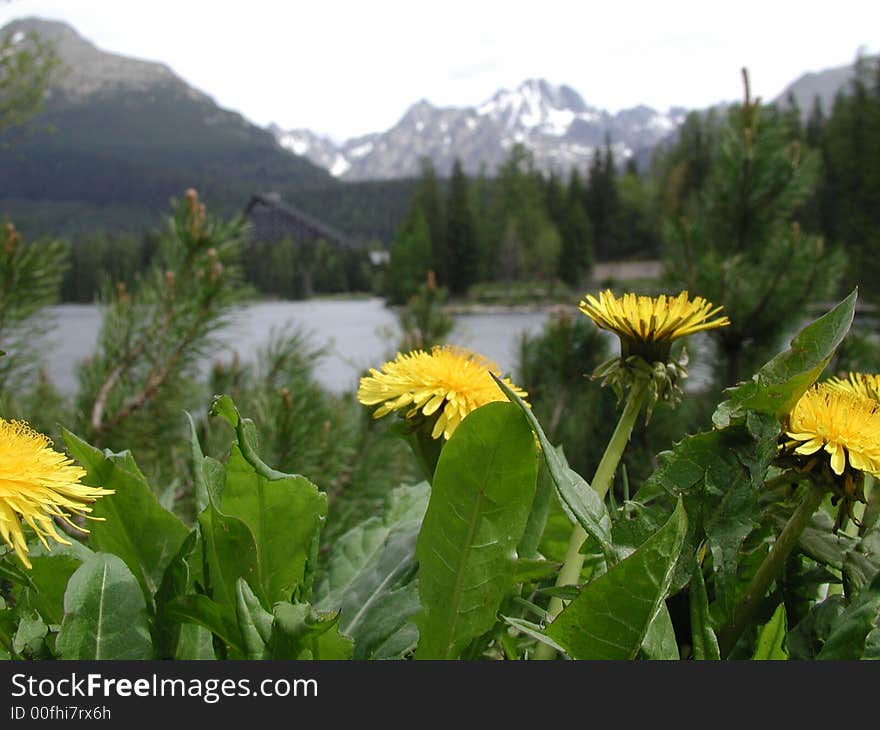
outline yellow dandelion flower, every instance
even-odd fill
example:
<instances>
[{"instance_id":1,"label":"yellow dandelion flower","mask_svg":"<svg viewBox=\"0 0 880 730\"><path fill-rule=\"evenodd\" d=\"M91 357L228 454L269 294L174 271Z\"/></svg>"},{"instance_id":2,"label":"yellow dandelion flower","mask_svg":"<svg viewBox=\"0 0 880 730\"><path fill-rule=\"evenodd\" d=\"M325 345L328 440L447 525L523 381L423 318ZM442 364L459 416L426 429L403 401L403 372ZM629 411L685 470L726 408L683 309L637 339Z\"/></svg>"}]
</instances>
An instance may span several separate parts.
<instances>
[{"instance_id":1,"label":"yellow dandelion flower","mask_svg":"<svg viewBox=\"0 0 880 730\"><path fill-rule=\"evenodd\" d=\"M580 310L592 319L601 328L614 332L621 339L621 356L640 355L649 362L666 361L673 341L684 336L730 324L727 317L716 317L723 307L713 305L701 297L690 300L687 290L674 297L665 295L650 297L627 293L618 299L610 290L601 291L598 299L588 294L580 303Z\"/></svg>"},{"instance_id":2,"label":"yellow dandelion flower","mask_svg":"<svg viewBox=\"0 0 880 730\"><path fill-rule=\"evenodd\" d=\"M832 388L855 393L862 396L876 401L880 401L880 375L850 372L845 379L835 376L824 382Z\"/></svg>"},{"instance_id":3,"label":"yellow dandelion flower","mask_svg":"<svg viewBox=\"0 0 880 730\"><path fill-rule=\"evenodd\" d=\"M55 529L53 518L57 517L79 530L70 520L71 515L83 516L92 510L88 505L100 496L114 493L109 490L83 485L78 482L87 472L63 454L51 449L49 438L36 432L24 421L6 421L0 417L0 536L17 554L25 566L31 568L22 522L31 527L44 545L48 547L47 536L64 545L71 543Z\"/></svg>"},{"instance_id":4,"label":"yellow dandelion flower","mask_svg":"<svg viewBox=\"0 0 880 730\"><path fill-rule=\"evenodd\" d=\"M786 434L791 440L786 445L800 455L811 455L823 448L830 456L830 467L835 474L842 475L848 463L854 469L880 476L880 403L848 390L822 383L808 389L792 409Z\"/></svg>"},{"instance_id":5,"label":"yellow dandelion flower","mask_svg":"<svg viewBox=\"0 0 880 730\"><path fill-rule=\"evenodd\" d=\"M507 399L489 373L500 375L498 366L479 355L462 348L447 346L436 346L430 352L416 350L407 354L398 353L395 360L385 363L380 370L370 369L370 375L361 379L357 395L359 402L367 406L382 405L374 411L373 418L379 418L395 410L407 409L405 417L409 419L438 415L431 434L434 439L450 438L462 420L473 411L488 403ZM528 395L504 378L505 383L524 400Z\"/></svg>"}]
</instances>

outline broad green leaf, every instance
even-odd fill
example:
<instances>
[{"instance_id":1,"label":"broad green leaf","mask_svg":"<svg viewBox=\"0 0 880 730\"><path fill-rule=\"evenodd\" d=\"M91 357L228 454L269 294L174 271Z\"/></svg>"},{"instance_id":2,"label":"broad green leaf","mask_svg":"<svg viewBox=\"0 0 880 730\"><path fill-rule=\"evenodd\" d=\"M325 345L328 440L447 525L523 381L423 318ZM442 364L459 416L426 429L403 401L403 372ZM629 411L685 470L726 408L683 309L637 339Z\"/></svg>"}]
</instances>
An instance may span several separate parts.
<instances>
[{"instance_id":1,"label":"broad green leaf","mask_svg":"<svg viewBox=\"0 0 880 730\"><path fill-rule=\"evenodd\" d=\"M59 554L31 555L32 568L29 572L29 583L22 591L22 603L34 609L50 624L61 624L64 612L64 594L69 579L83 561L70 554L58 553Z\"/></svg>"},{"instance_id":2,"label":"broad green leaf","mask_svg":"<svg viewBox=\"0 0 880 730\"><path fill-rule=\"evenodd\" d=\"M233 446L226 467L226 479L220 506L224 514L242 521L250 529L256 546L263 592L270 604L290 599L296 589L303 587L307 564L319 537L319 533L327 512L327 496L305 477L285 475L274 479L266 478L245 458L237 446Z\"/></svg>"},{"instance_id":3,"label":"broad green leaf","mask_svg":"<svg viewBox=\"0 0 880 730\"><path fill-rule=\"evenodd\" d=\"M321 529L327 513L327 496L305 477L277 471L263 462L257 453L255 428L251 420L241 418L233 402L226 395L215 399L211 412L226 419L235 429L238 441L232 448L226 466L219 511L223 514L242 521L249 529L253 537L259 563L259 586L247 581L261 598L265 607L291 599L295 594L302 599L309 596L310 588L309 582Z\"/></svg>"},{"instance_id":4,"label":"broad green leaf","mask_svg":"<svg viewBox=\"0 0 880 730\"><path fill-rule=\"evenodd\" d=\"M720 660L720 651L716 635L712 627L704 578L699 564L695 563L690 585L689 597L693 659L698 660Z\"/></svg>"},{"instance_id":5,"label":"broad green leaf","mask_svg":"<svg viewBox=\"0 0 880 730\"><path fill-rule=\"evenodd\" d=\"M114 494L100 498L94 503L92 515L100 520L90 522L89 546L95 550L119 556L138 580L147 602L150 607L168 564L177 553L189 531L180 519L162 507L128 451L116 454L96 449L66 429L62 429L63 437L72 456L89 472L83 481L88 484L114 490Z\"/></svg>"},{"instance_id":6,"label":"broad green leaf","mask_svg":"<svg viewBox=\"0 0 880 730\"><path fill-rule=\"evenodd\" d=\"M159 589L156 594L156 614L153 630L153 638L157 655L161 658L176 656L180 653L179 645L181 634L188 626L167 617L165 611L167 605L176 598L196 591L196 584L204 586L203 567L203 544L200 530L197 528L192 530L176 555L167 568ZM186 641L189 641L197 637L188 629ZM190 650L183 650L183 654L188 654Z\"/></svg>"},{"instance_id":7,"label":"broad green leaf","mask_svg":"<svg viewBox=\"0 0 880 730\"><path fill-rule=\"evenodd\" d=\"M574 659L634 659L639 650L646 634L668 592L674 568L683 544L687 528L687 519L683 505L680 501L666 525L628 557L585 586L578 595L556 618L546 629L546 634L565 649L566 653Z\"/></svg>"},{"instance_id":8,"label":"broad green leaf","mask_svg":"<svg viewBox=\"0 0 880 730\"><path fill-rule=\"evenodd\" d=\"M670 614L664 601L663 602L648 629L642 642L641 653L646 658L652 660L677 660L681 658Z\"/></svg>"},{"instance_id":9,"label":"broad green leaf","mask_svg":"<svg viewBox=\"0 0 880 730\"><path fill-rule=\"evenodd\" d=\"M262 608L258 599L248 585L243 579L238 579L236 586L236 616L247 659L261 659L266 658L266 648L272 632L273 616Z\"/></svg>"},{"instance_id":10,"label":"broad green leaf","mask_svg":"<svg viewBox=\"0 0 880 730\"><path fill-rule=\"evenodd\" d=\"M785 607L781 602L777 607L769 622L760 629L752 660L787 660L789 655L786 644L787 629Z\"/></svg>"},{"instance_id":11,"label":"broad green leaf","mask_svg":"<svg viewBox=\"0 0 880 730\"><path fill-rule=\"evenodd\" d=\"M363 573L372 569L385 550L388 537L394 530L414 524L420 524L425 512L430 494L430 487L425 481L413 486L401 486L394 489L386 496L381 514L369 518L346 533L335 542L314 589L315 605L326 610L341 608L341 623L344 624L347 607L343 606L346 595L350 592L352 585L363 579ZM357 600L351 605L359 605L361 601Z\"/></svg>"},{"instance_id":12,"label":"broad green leaf","mask_svg":"<svg viewBox=\"0 0 880 730\"><path fill-rule=\"evenodd\" d=\"M64 598L65 613L56 642L56 648L63 659L93 660L116 659L151 659L153 654L143 593L136 579L123 561L118 556L97 552L93 558L83 563L70 578Z\"/></svg>"},{"instance_id":13,"label":"broad green leaf","mask_svg":"<svg viewBox=\"0 0 880 730\"><path fill-rule=\"evenodd\" d=\"M779 354L759 369L752 379L726 391L730 398L718 406L713 417L713 422L718 428L723 428L744 417L747 411L754 411L779 417L788 413L800 397L818 378L849 331L854 317L857 289L830 311L807 326L791 341L789 349Z\"/></svg>"},{"instance_id":14,"label":"broad green leaf","mask_svg":"<svg viewBox=\"0 0 880 730\"><path fill-rule=\"evenodd\" d=\"M271 659L330 660L346 660L351 658L353 647L351 640L338 632L338 614L334 612L319 612L307 604L292 604L285 601L275 605L273 609L274 619L269 646Z\"/></svg>"},{"instance_id":15,"label":"broad green leaf","mask_svg":"<svg viewBox=\"0 0 880 730\"><path fill-rule=\"evenodd\" d=\"M875 650L874 642L877 635L868 643L869 637L880 627L880 573L873 580L846 609L836 622L830 635L816 658L821 659L862 659L867 647L872 655Z\"/></svg>"},{"instance_id":16,"label":"broad green leaf","mask_svg":"<svg viewBox=\"0 0 880 730\"><path fill-rule=\"evenodd\" d=\"M180 631L175 650L174 659L181 660L213 660L217 658L214 650L212 632L200 625L192 623L183 623L180 627Z\"/></svg>"},{"instance_id":17,"label":"broad green leaf","mask_svg":"<svg viewBox=\"0 0 880 730\"><path fill-rule=\"evenodd\" d=\"M416 659L455 659L468 643L494 626L502 599L513 592L516 550L524 531L536 490L537 466L534 437L520 409L512 403L494 402L477 409L464 419L443 449L435 472L430 500L418 539L416 553L419 564L419 589L423 612L417 619L420 635Z\"/></svg>"},{"instance_id":18,"label":"broad green leaf","mask_svg":"<svg viewBox=\"0 0 880 730\"><path fill-rule=\"evenodd\" d=\"M242 520L221 513L212 504L197 517L204 547L205 572L208 592L212 599L232 609L236 601L235 587L239 578L243 578L252 586L262 593L262 582L260 578L260 567L256 543L252 532ZM268 597L264 594L261 599L268 604Z\"/></svg>"},{"instance_id":19,"label":"broad green leaf","mask_svg":"<svg viewBox=\"0 0 880 730\"><path fill-rule=\"evenodd\" d=\"M410 620L418 611L419 605L415 557L415 543L430 493L427 481L414 486L404 486L394 489L386 498L382 514L370 518L350 530L335 543L329 559L315 588L316 608L323 610L339 609L339 631L355 640L354 659L398 658L413 649L418 639L418 631Z\"/></svg>"},{"instance_id":20,"label":"broad green leaf","mask_svg":"<svg viewBox=\"0 0 880 730\"><path fill-rule=\"evenodd\" d=\"M202 594L177 597L168 603L164 613L170 618L183 623L191 623L203 627L217 636L239 654L244 655L244 644L236 618L234 607L227 605L223 605Z\"/></svg>"},{"instance_id":21,"label":"broad green leaf","mask_svg":"<svg viewBox=\"0 0 880 730\"><path fill-rule=\"evenodd\" d=\"M525 415L540 444L543 455L561 503L566 509L573 521L577 521L588 535L592 536L598 543L611 563L616 559L611 537L611 521L603 502L582 477L570 468L561 448L557 448L552 445L529 407L499 378L493 374L496 383L513 403L517 404Z\"/></svg>"}]
</instances>

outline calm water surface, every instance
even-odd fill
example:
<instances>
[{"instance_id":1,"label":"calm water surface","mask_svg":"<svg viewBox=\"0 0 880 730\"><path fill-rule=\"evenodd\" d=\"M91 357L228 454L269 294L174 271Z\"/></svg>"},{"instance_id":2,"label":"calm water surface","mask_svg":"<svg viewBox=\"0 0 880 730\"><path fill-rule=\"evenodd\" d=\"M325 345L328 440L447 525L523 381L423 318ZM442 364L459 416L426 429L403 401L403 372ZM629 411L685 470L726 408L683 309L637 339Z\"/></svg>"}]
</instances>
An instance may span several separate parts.
<instances>
[{"instance_id":1,"label":"calm water surface","mask_svg":"<svg viewBox=\"0 0 880 730\"><path fill-rule=\"evenodd\" d=\"M267 344L271 333L287 326L298 326L307 331L314 344L328 347L328 354L319 361L315 377L328 389L337 393L355 389L360 372L367 367L377 367L395 354L398 331L394 312L385 308L382 298L357 300L322 300L265 302L248 305L237 312L231 325L220 335L221 346L210 359L230 362L237 351L242 360L253 361L257 350ZM518 345L522 333L534 334L540 331L548 316L548 311L513 312L457 315L450 342L477 350L498 363L504 373L515 373ZM76 391L75 366L93 353L100 324L100 309L95 305L66 304L50 308L57 324L48 338L45 359L46 372L61 392L70 395Z\"/></svg>"}]
</instances>

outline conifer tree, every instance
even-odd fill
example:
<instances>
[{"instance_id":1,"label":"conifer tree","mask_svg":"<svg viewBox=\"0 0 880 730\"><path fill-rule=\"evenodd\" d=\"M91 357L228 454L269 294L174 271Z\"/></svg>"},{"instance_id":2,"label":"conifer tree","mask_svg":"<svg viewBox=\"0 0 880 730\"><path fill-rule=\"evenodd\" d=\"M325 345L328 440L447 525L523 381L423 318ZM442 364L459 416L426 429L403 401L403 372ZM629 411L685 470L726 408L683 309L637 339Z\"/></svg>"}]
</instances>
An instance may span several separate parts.
<instances>
[{"instance_id":1,"label":"conifer tree","mask_svg":"<svg viewBox=\"0 0 880 730\"><path fill-rule=\"evenodd\" d=\"M598 259L607 260L613 257L619 238L620 206L616 183L615 163L610 140L606 138L604 150L596 150L591 161L585 197L586 208L593 230L595 252Z\"/></svg>"},{"instance_id":2,"label":"conifer tree","mask_svg":"<svg viewBox=\"0 0 880 730\"><path fill-rule=\"evenodd\" d=\"M419 207L413 207L400 228L391 248L389 264L386 270L386 294L390 304L403 304L414 294L425 279L428 271L432 269L432 255L430 231L424 211Z\"/></svg>"},{"instance_id":3,"label":"conifer tree","mask_svg":"<svg viewBox=\"0 0 880 730\"><path fill-rule=\"evenodd\" d=\"M431 250L431 268L435 273L438 284L442 286L446 285L448 258L446 247L445 222L445 214L441 186L430 158L424 157L421 162L421 174L414 198L413 206L422 210L428 228ZM420 279L424 278L424 273Z\"/></svg>"},{"instance_id":4,"label":"conifer tree","mask_svg":"<svg viewBox=\"0 0 880 730\"><path fill-rule=\"evenodd\" d=\"M501 167L494 185L490 215L493 227L490 233L490 260L496 278L507 281L517 279L546 279L555 277L561 246L558 230L547 214L540 179L535 173L532 155L522 145L515 145L509 157Z\"/></svg>"},{"instance_id":5,"label":"conifer tree","mask_svg":"<svg viewBox=\"0 0 880 730\"><path fill-rule=\"evenodd\" d=\"M468 288L477 281L479 273L479 258L476 242L476 235L468 188L468 181L459 159L456 159L452 169L446 204L446 223L447 287L454 296L466 293Z\"/></svg>"},{"instance_id":6,"label":"conifer tree","mask_svg":"<svg viewBox=\"0 0 880 730\"><path fill-rule=\"evenodd\" d=\"M559 224L561 243L561 253L559 258L558 275L561 280L574 287L581 283L591 269L593 262L593 238L592 229L583 204L584 190L577 170L573 168L564 200L562 218Z\"/></svg>"},{"instance_id":7,"label":"conifer tree","mask_svg":"<svg viewBox=\"0 0 880 730\"><path fill-rule=\"evenodd\" d=\"M872 283L861 290L862 295L876 300L880 298L873 284L880 273L877 252L880 241L880 110L880 61L872 63L861 57L856 64L856 72L848 92L838 94L830 117L825 125L822 148L826 186L824 199L824 229L829 238L843 245L849 255L850 265L848 276L849 283Z\"/></svg>"},{"instance_id":8,"label":"conifer tree","mask_svg":"<svg viewBox=\"0 0 880 730\"><path fill-rule=\"evenodd\" d=\"M694 216L680 219L668 249L665 264L671 283L722 306L732 325L713 332L719 356L718 386L731 386L766 360L772 350L811 313L808 308L835 294L843 261L839 253L824 250L822 238L805 233L792 218L794 210L813 192L818 172L818 158L791 139L787 124L751 98L745 70L745 101L731 110Z\"/></svg>"}]
</instances>

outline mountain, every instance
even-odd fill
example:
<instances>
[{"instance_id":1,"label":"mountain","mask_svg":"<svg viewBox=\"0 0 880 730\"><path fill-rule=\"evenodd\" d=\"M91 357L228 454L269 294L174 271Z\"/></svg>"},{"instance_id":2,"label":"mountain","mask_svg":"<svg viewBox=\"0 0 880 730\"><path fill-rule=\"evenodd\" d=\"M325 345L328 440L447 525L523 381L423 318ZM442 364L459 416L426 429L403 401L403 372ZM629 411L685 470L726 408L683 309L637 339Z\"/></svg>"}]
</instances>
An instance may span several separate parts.
<instances>
[{"instance_id":1,"label":"mountain","mask_svg":"<svg viewBox=\"0 0 880 730\"><path fill-rule=\"evenodd\" d=\"M805 73L789 85L773 102L782 107L789 107L791 98L795 101L805 119L810 115L816 96L821 100L822 108L826 114L831 111L835 97L841 90L846 90L856 75L856 64L850 64L845 66L835 67L819 71L813 71ZM876 63L878 57L865 57L865 62Z\"/></svg>"},{"instance_id":2,"label":"mountain","mask_svg":"<svg viewBox=\"0 0 880 730\"><path fill-rule=\"evenodd\" d=\"M531 149L538 168L566 173L571 166L586 167L596 149L610 139L617 159L624 160L650 148L679 126L687 111L676 107L663 114L643 105L613 114L587 105L575 90L566 85L556 86L542 79L529 79L513 90L502 89L480 106L439 108L424 99L411 106L397 124L386 132L367 135L337 144L308 130L282 130L275 126L272 130L281 145L304 156L343 180L387 179L418 175L421 157L429 157L441 176L447 174L457 156L467 173L475 174L484 164L489 174L506 159L512 146L520 142Z\"/></svg>"},{"instance_id":3,"label":"mountain","mask_svg":"<svg viewBox=\"0 0 880 730\"><path fill-rule=\"evenodd\" d=\"M0 33L18 34L33 31L53 43L62 63L62 71L50 89L43 112L33 126L35 130L0 152L0 200L17 202L13 211L28 211L28 204L38 202L41 210L69 211L73 204L89 213L85 218L90 221L96 211L88 208L114 206L139 219L166 210L169 198L180 196L188 187L196 187L220 213L240 212L252 193L269 189L293 190L330 184L334 180L324 169L280 146L271 132L248 122L241 114L220 108L210 97L187 84L164 65L120 56L99 50L64 23L31 18L11 22ZM11 207L3 204L0 216Z\"/></svg>"}]
</instances>

